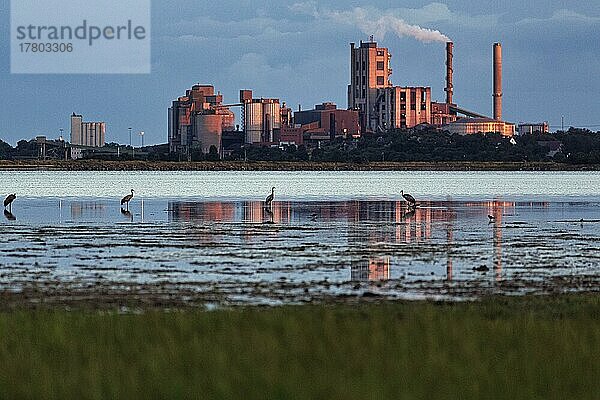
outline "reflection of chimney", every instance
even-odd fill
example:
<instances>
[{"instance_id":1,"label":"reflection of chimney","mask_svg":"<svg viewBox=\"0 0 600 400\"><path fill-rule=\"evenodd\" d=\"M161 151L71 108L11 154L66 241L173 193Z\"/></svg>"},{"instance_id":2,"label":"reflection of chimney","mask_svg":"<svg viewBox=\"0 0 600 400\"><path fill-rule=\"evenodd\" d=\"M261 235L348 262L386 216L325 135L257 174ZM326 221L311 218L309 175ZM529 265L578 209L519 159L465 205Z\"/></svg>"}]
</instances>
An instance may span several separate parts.
<instances>
[{"instance_id":1,"label":"reflection of chimney","mask_svg":"<svg viewBox=\"0 0 600 400\"><path fill-rule=\"evenodd\" d=\"M445 92L446 90L446 104L453 104L453 42L447 42L446 47L446 51L447 59L446 63L447 67L446 84Z\"/></svg>"},{"instance_id":2,"label":"reflection of chimney","mask_svg":"<svg viewBox=\"0 0 600 400\"><path fill-rule=\"evenodd\" d=\"M493 105L494 109L493 110L494 120L502 120L502 95L503 97L502 88L502 47L500 43L495 43L493 47L493 96L494 100Z\"/></svg>"}]
</instances>

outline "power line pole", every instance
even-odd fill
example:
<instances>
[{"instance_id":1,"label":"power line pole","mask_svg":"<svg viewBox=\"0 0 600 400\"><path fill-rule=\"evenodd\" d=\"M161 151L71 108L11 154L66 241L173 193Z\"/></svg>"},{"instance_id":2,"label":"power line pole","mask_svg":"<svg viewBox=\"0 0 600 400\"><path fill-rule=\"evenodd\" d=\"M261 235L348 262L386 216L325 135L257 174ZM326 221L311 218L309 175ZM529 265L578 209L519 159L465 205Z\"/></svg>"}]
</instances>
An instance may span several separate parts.
<instances>
[{"instance_id":1,"label":"power line pole","mask_svg":"<svg viewBox=\"0 0 600 400\"><path fill-rule=\"evenodd\" d=\"M134 158L135 157L134 150L132 143L132 128L130 127L128 128L129 132L129 144L132 150L132 158Z\"/></svg>"}]
</instances>

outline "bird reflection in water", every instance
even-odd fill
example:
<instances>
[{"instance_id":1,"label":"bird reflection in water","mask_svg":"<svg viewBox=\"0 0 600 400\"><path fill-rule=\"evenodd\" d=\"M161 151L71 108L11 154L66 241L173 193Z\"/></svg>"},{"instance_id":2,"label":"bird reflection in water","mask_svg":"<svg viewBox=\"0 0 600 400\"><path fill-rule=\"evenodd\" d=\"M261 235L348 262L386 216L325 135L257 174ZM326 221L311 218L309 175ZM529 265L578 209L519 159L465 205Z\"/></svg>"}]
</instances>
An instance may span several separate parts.
<instances>
[{"instance_id":1,"label":"bird reflection in water","mask_svg":"<svg viewBox=\"0 0 600 400\"><path fill-rule=\"evenodd\" d=\"M16 221L16 217L9 211L5 209L4 211L4 215L7 220L12 221Z\"/></svg>"},{"instance_id":2,"label":"bird reflection in water","mask_svg":"<svg viewBox=\"0 0 600 400\"><path fill-rule=\"evenodd\" d=\"M128 210L121 208L121 214L132 222L133 222L133 214Z\"/></svg>"},{"instance_id":3,"label":"bird reflection in water","mask_svg":"<svg viewBox=\"0 0 600 400\"><path fill-rule=\"evenodd\" d=\"M270 208L265 207L264 210L264 217L266 217L266 219L262 222L265 224L274 224L274 215L273 210L272 212Z\"/></svg>"},{"instance_id":4,"label":"bird reflection in water","mask_svg":"<svg viewBox=\"0 0 600 400\"><path fill-rule=\"evenodd\" d=\"M415 208L411 208L409 207L407 211L404 213L403 218L405 219L409 219L415 216L416 210Z\"/></svg>"}]
</instances>

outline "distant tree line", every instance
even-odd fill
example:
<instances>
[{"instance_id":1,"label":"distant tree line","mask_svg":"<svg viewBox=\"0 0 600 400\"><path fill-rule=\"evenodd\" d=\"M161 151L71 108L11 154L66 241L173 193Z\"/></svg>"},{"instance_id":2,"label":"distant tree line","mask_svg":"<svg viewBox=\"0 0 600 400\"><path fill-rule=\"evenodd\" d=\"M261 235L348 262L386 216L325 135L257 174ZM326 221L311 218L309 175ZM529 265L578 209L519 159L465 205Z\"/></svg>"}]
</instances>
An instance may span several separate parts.
<instances>
[{"instance_id":1,"label":"distant tree line","mask_svg":"<svg viewBox=\"0 0 600 400\"><path fill-rule=\"evenodd\" d=\"M464 161L495 161L499 162L548 161L575 164L600 164L600 133L579 129L570 129L569 131L550 134L537 133L514 137L514 141L495 133L467 135L452 134L433 130L415 131L395 130L379 134L365 134L359 139L346 140L339 138L332 142L325 142L308 150L305 146L289 146L283 149L267 147L252 147L234 152L228 159L234 160L265 161L303 161L363 163L384 161L393 162Z\"/></svg>"},{"instance_id":2,"label":"distant tree line","mask_svg":"<svg viewBox=\"0 0 600 400\"><path fill-rule=\"evenodd\" d=\"M251 146L230 151L224 160L239 161L302 161L363 163L384 161L393 162L466 161L495 161L499 162L546 161L574 164L600 164L600 132L572 128L567 131L548 134L533 133L514 137L514 141L495 133L467 135L460 135L432 130L393 130L386 133L366 134L358 139L347 139L339 138L331 142L324 142L310 147L306 146L265 147ZM183 157L179 154L169 154L167 144L136 149L133 153L129 147L117 157L116 153L92 152L87 156L95 159L126 160L135 158L153 161L188 161L188 157ZM36 141L19 141L15 148L0 140L0 159L36 158L38 153ZM212 146L207 154L198 149L193 149L189 155L190 161L218 161L220 156L216 147ZM111 142L106 148L119 146Z\"/></svg>"},{"instance_id":3,"label":"distant tree line","mask_svg":"<svg viewBox=\"0 0 600 400\"><path fill-rule=\"evenodd\" d=\"M38 154L39 150L38 143L34 140L28 141L24 140L20 140L14 148L9 144L1 140L0 141L0 159L5 160L13 159L18 158L36 158Z\"/></svg>"}]
</instances>

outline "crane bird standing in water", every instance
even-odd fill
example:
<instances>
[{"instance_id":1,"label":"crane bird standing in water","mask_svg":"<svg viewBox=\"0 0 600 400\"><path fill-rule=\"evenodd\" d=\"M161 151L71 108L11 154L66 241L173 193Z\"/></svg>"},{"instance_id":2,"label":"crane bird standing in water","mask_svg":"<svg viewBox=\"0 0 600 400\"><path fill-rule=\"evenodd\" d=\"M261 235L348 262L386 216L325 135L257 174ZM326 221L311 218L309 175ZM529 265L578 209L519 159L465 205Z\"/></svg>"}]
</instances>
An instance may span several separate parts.
<instances>
[{"instance_id":1,"label":"crane bird standing in water","mask_svg":"<svg viewBox=\"0 0 600 400\"><path fill-rule=\"evenodd\" d=\"M265 208L272 208L272 203L274 199L274 193L275 187L273 187L270 195L266 198L265 203Z\"/></svg>"},{"instance_id":2,"label":"crane bird standing in water","mask_svg":"<svg viewBox=\"0 0 600 400\"><path fill-rule=\"evenodd\" d=\"M402 197L406 200L410 208L411 207L416 207L416 199L411 195L407 193L405 194L403 190L401 192Z\"/></svg>"},{"instance_id":3,"label":"crane bird standing in water","mask_svg":"<svg viewBox=\"0 0 600 400\"><path fill-rule=\"evenodd\" d=\"M121 206L126 205L126 209L128 212L129 202L133 199L134 195L134 191L135 190L131 189L131 194L128 195L124 197L123 198L121 201Z\"/></svg>"},{"instance_id":4,"label":"crane bird standing in water","mask_svg":"<svg viewBox=\"0 0 600 400\"><path fill-rule=\"evenodd\" d=\"M13 202L16 198L16 194L11 194L5 198L3 205L4 205L4 207L5 211L7 207L9 207L9 211L12 212L12 204Z\"/></svg>"}]
</instances>

